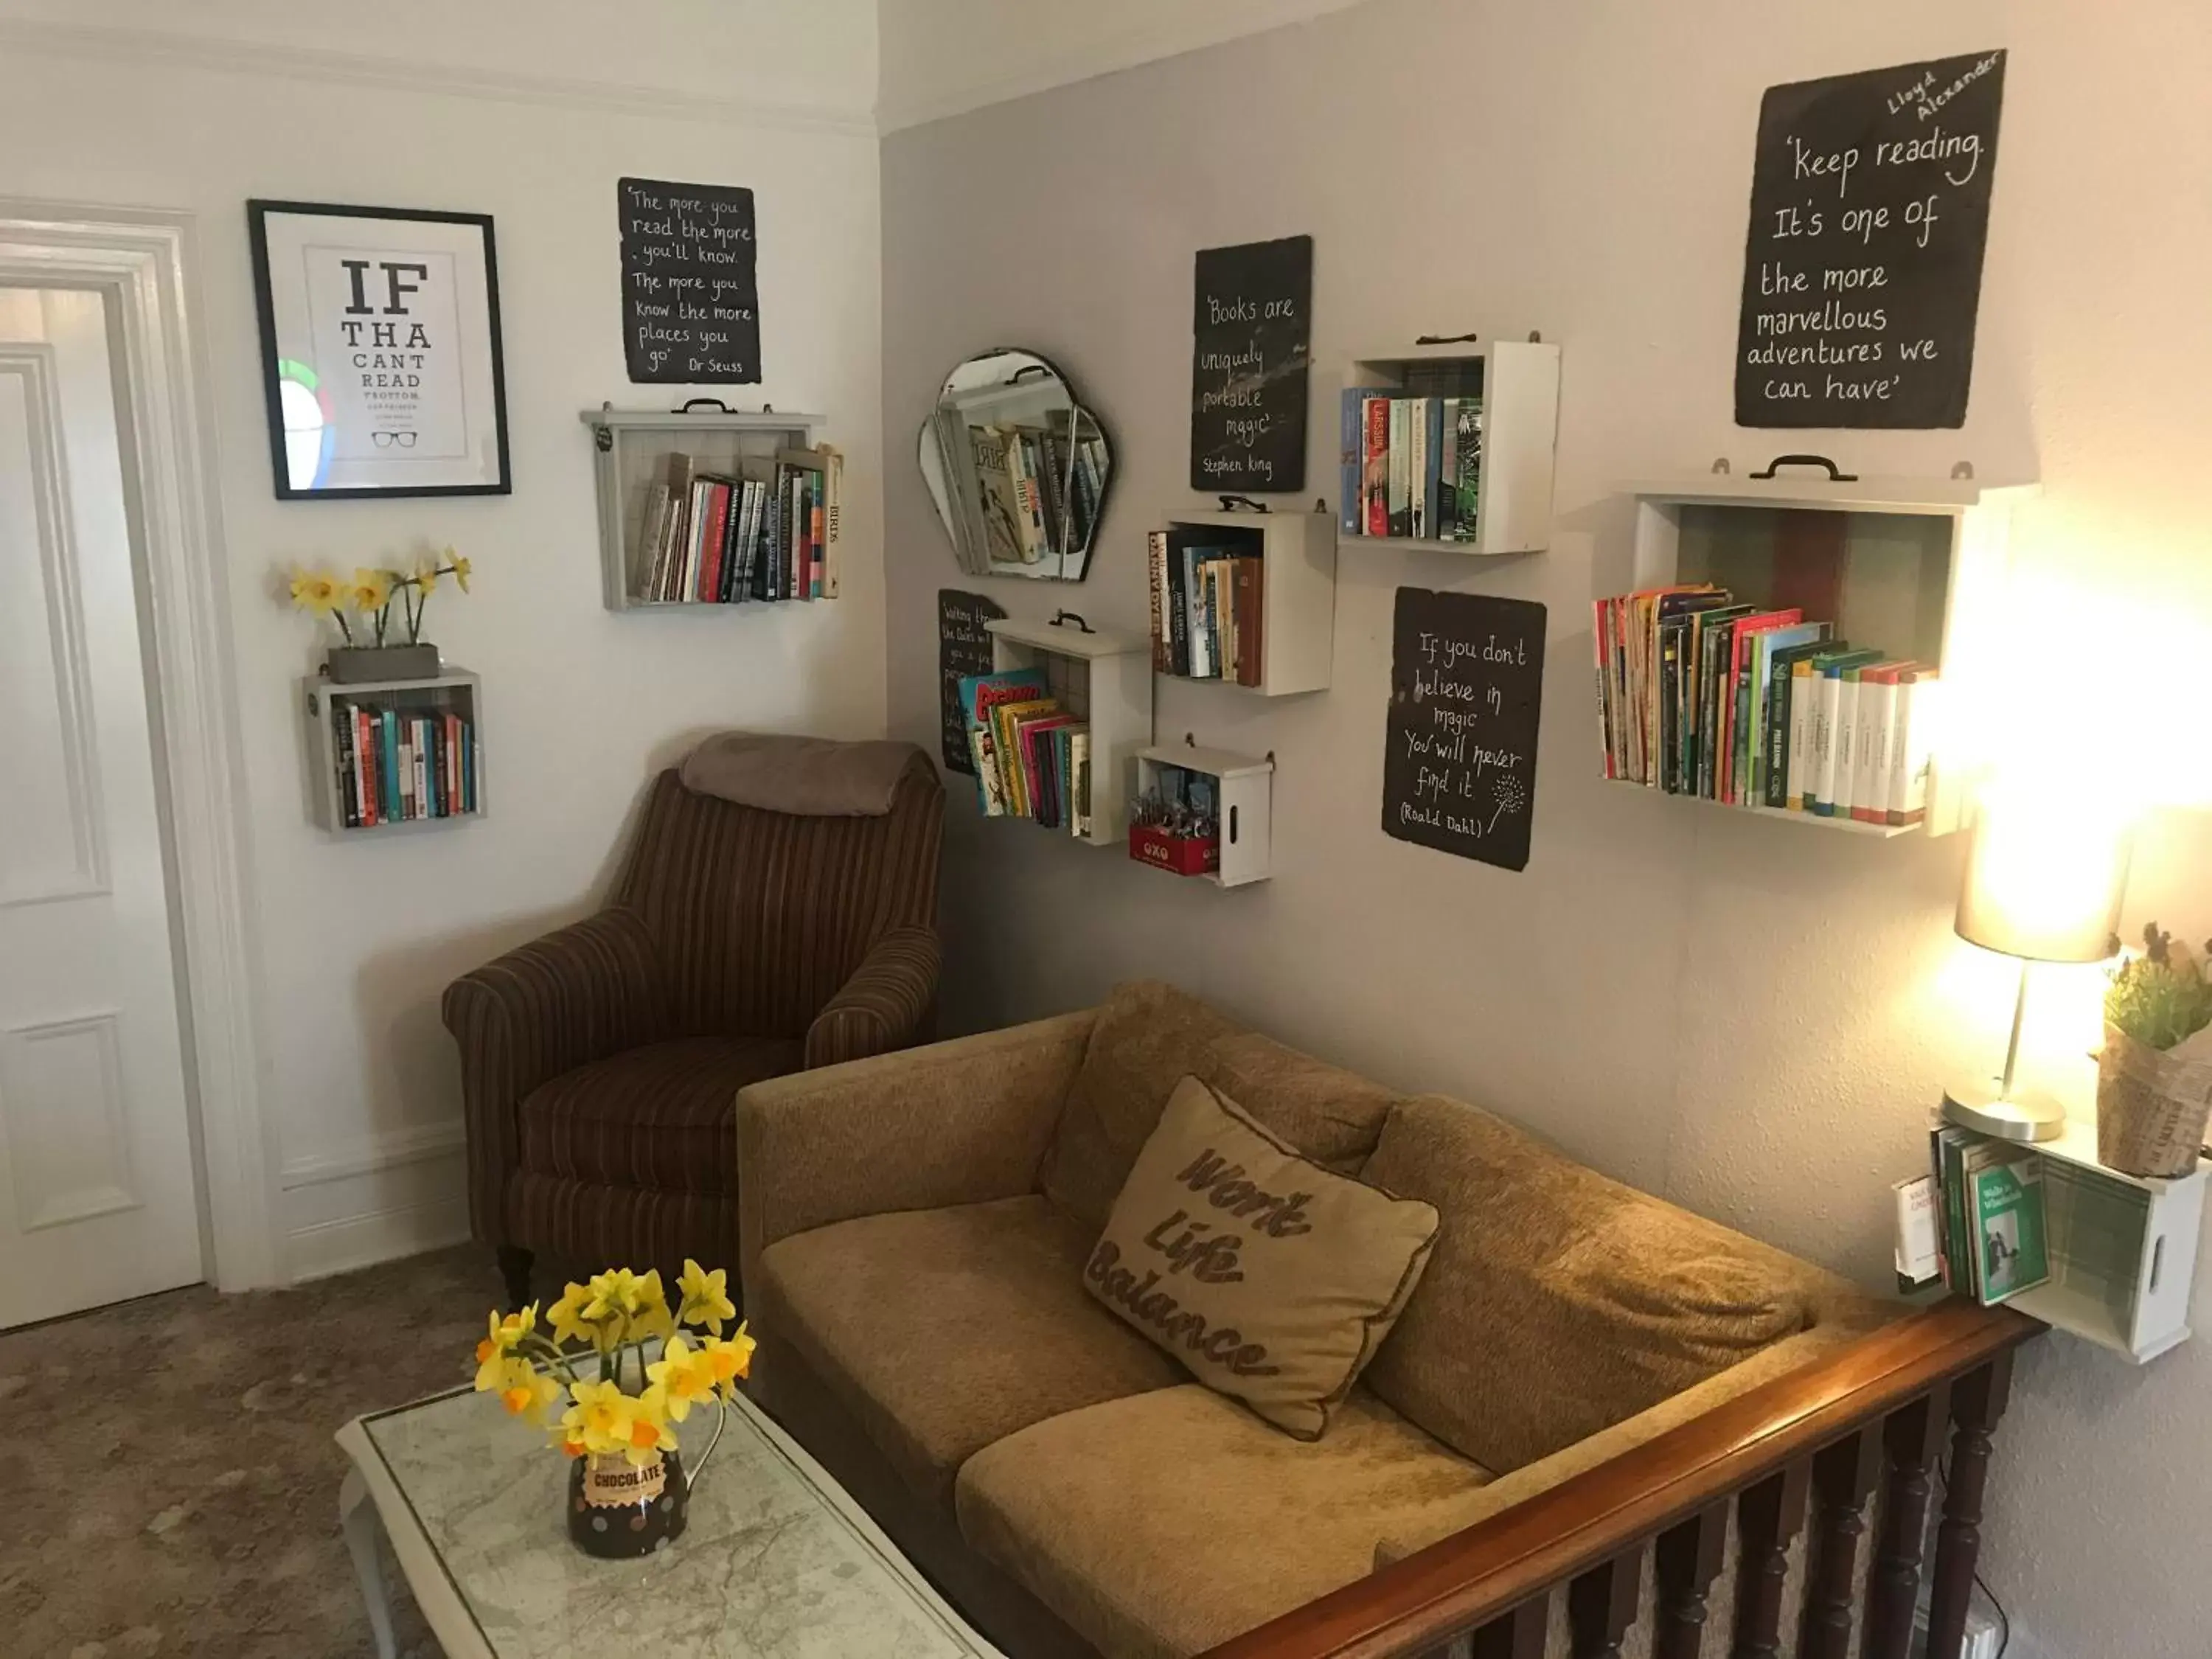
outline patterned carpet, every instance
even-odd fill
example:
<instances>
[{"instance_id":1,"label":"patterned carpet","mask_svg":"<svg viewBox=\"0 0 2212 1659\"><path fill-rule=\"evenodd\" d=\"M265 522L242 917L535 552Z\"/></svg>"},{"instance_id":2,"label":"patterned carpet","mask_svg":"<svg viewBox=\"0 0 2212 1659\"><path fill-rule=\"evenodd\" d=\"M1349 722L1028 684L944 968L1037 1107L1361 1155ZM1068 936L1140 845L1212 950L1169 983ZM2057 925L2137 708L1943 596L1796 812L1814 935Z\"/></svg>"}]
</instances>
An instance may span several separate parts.
<instances>
[{"instance_id":1,"label":"patterned carpet","mask_svg":"<svg viewBox=\"0 0 2212 1659\"><path fill-rule=\"evenodd\" d=\"M222 1297L203 1286L0 1336L0 1651L11 1659L358 1659L373 1652L356 1581L337 1523L336 1500L345 1463L331 1437L349 1418L466 1381L470 1352L499 1293L489 1250L465 1247L281 1291ZM401 1650L409 1659L439 1659L439 1650L394 1579Z\"/></svg>"}]
</instances>

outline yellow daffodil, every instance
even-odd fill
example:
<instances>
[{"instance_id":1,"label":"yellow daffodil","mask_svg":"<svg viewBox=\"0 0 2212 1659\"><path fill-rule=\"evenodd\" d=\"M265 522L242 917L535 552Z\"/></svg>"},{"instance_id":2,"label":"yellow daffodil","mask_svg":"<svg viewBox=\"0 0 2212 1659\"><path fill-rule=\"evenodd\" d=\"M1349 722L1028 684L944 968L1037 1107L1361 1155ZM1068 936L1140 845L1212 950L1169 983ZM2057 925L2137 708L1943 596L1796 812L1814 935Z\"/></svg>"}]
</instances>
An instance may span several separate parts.
<instances>
[{"instance_id":1,"label":"yellow daffodil","mask_svg":"<svg viewBox=\"0 0 2212 1659\"><path fill-rule=\"evenodd\" d=\"M420 562L414 574L408 579L421 595L427 597L436 586L441 573L434 559L426 558Z\"/></svg>"},{"instance_id":2,"label":"yellow daffodil","mask_svg":"<svg viewBox=\"0 0 2212 1659\"><path fill-rule=\"evenodd\" d=\"M560 1424L568 1443L580 1444L586 1451L595 1454L621 1450L630 1442L630 1427L635 1402L612 1381L592 1382L578 1381L568 1390L574 1402L564 1413Z\"/></svg>"},{"instance_id":3,"label":"yellow daffodil","mask_svg":"<svg viewBox=\"0 0 2212 1659\"><path fill-rule=\"evenodd\" d=\"M725 1322L736 1317L736 1309L726 1292L726 1270L704 1271L695 1260L686 1258L678 1284L681 1298L680 1322L702 1328L719 1336L723 1330Z\"/></svg>"},{"instance_id":4,"label":"yellow daffodil","mask_svg":"<svg viewBox=\"0 0 2212 1659\"><path fill-rule=\"evenodd\" d=\"M626 1316L635 1310L637 1294L637 1276L629 1268L610 1269L593 1276L588 1283L589 1298L582 1310L583 1318L594 1323Z\"/></svg>"},{"instance_id":5,"label":"yellow daffodil","mask_svg":"<svg viewBox=\"0 0 2212 1659\"><path fill-rule=\"evenodd\" d=\"M362 614L373 614L385 610L392 601L392 573L384 570L374 570L363 568L356 570L349 596L354 608Z\"/></svg>"},{"instance_id":6,"label":"yellow daffodil","mask_svg":"<svg viewBox=\"0 0 2212 1659\"><path fill-rule=\"evenodd\" d=\"M502 1405L508 1413L534 1425L542 1425L550 1408L562 1396L562 1388L557 1380L538 1370L524 1359L510 1359L507 1385L499 1392Z\"/></svg>"},{"instance_id":7,"label":"yellow daffodil","mask_svg":"<svg viewBox=\"0 0 2212 1659\"><path fill-rule=\"evenodd\" d=\"M325 572L295 571L290 581L290 594L295 607L319 616L330 614L343 602L345 590L335 577Z\"/></svg>"},{"instance_id":8,"label":"yellow daffodil","mask_svg":"<svg viewBox=\"0 0 2212 1659\"><path fill-rule=\"evenodd\" d=\"M664 1453L677 1449L676 1432L669 1427L668 1401L663 1390L656 1385L632 1401L627 1442L621 1449L627 1461L635 1467L643 1467Z\"/></svg>"},{"instance_id":9,"label":"yellow daffodil","mask_svg":"<svg viewBox=\"0 0 2212 1659\"><path fill-rule=\"evenodd\" d=\"M708 1403L714 1398L716 1384L712 1359L702 1351L690 1350L679 1335L668 1340L661 1359L647 1366L646 1374L651 1383L660 1389L665 1400L667 1417L678 1423L685 1420L693 1405Z\"/></svg>"},{"instance_id":10,"label":"yellow daffodil","mask_svg":"<svg viewBox=\"0 0 2212 1659\"><path fill-rule=\"evenodd\" d=\"M735 1396L737 1381L749 1376L752 1355L757 1344L747 1333L747 1325L741 1322L730 1340L710 1337L704 1341L701 1352L711 1371L715 1386L726 1401Z\"/></svg>"},{"instance_id":11,"label":"yellow daffodil","mask_svg":"<svg viewBox=\"0 0 2212 1659\"><path fill-rule=\"evenodd\" d=\"M538 1310L534 1304L503 1318L495 1310L489 1316L488 1337L478 1344L475 1352L478 1365L475 1388L479 1393L506 1386L504 1364L526 1335L535 1328Z\"/></svg>"},{"instance_id":12,"label":"yellow daffodil","mask_svg":"<svg viewBox=\"0 0 2212 1659\"><path fill-rule=\"evenodd\" d=\"M470 592L470 580L472 567L469 558L456 554L451 546L445 550L446 568L454 577L457 584L464 593Z\"/></svg>"},{"instance_id":13,"label":"yellow daffodil","mask_svg":"<svg viewBox=\"0 0 2212 1659\"><path fill-rule=\"evenodd\" d=\"M634 1330L637 1334L669 1339L674 1335L676 1326L657 1269L650 1271L635 1281L633 1304L630 1310Z\"/></svg>"}]
</instances>

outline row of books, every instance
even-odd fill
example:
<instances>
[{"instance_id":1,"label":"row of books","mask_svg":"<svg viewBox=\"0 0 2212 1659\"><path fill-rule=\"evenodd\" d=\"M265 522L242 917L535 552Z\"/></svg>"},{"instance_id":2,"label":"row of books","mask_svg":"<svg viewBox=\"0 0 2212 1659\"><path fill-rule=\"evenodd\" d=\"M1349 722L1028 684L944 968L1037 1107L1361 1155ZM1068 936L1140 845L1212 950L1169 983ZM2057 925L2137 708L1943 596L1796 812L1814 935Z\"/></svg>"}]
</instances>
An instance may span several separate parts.
<instances>
[{"instance_id":1,"label":"row of books","mask_svg":"<svg viewBox=\"0 0 2212 1659\"><path fill-rule=\"evenodd\" d=\"M1472 542L1477 534L1483 447L1483 404L1480 397L1393 397L1386 388L1348 388L1341 394L1341 530L1347 535Z\"/></svg>"},{"instance_id":2,"label":"row of books","mask_svg":"<svg viewBox=\"0 0 2212 1659\"><path fill-rule=\"evenodd\" d=\"M1023 421L973 424L958 407L948 403L932 416L935 440L947 478L945 511L951 515L957 557L968 574L988 574L995 568L1041 563L1086 550L1101 508L1110 462L1103 437L1089 418L1060 409L1040 424Z\"/></svg>"},{"instance_id":3,"label":"row of books","mask_svg":"<svg viewBox=\"0 0 2212 1659\"><path fill-rule=\"evenodd\" d=\"M1942 686L1934 668L1852 646L1826 621L1807 621L1799 608L1771 609L1737 602L1726 589L1691 583L1596 600L1593 615L1597 687L1607 777L1717 801L1904 828L1923 821Z\"/></svg>"},{"instance_id":4,"label":"row of books","mask_svg":"<svg viewBox=\"0 0 2212 1659\"><path fill-rule=\"evenodd\" d=\"M1953 1292L1992 1306L2050 1280L2045 1191L2045 1160L2029 1146L1990 1139L1956 1126L1942 1125L1930 1131L1931 1163L1937 1197L1937 1233L1943 1282Z\"/></svg>"},{"instance_id":5,"label":"row of books","mask_svg":"<svg viewBox=\"0 0 2212 1659\"><path fill-rule=\"evenodd\" d=\"M1264 559L1236 548L1189 544L1169 532L1152 532L1148 538L1152 635L1156 672L1195 678L1218 678L1249 687L1262 684Z\"/></svg>"},{"instance_id":6,"label":"row of books","mask_svg":"<svg viewBox=\"0 0 2212 1659\"><path fill-rule=\"evenodd\" d=\"M736 475L701 471L692 456L678 453L669 457L668 475L647 491L632 598L646 603L734 603L835 598L838 588L835 557L839 544L842 458L826 447L817 451L780 450L772 457L743 457Z\"/></svg>"},{"instance_id":7,"label":"row of books","mask_svg":"<svg viewBox=\"0 0 2212 1659\"><path fill-rule=\"evenodd\" d=\"M451 817L477 811L477 755L472 723L449 711L414 712L332 697L331 709L343 820L346 828L366 828L395 822Z\"/></svg>"},{"instance_id":8,"label":"row of books","mask_svg":"<svg viewBox=\"0 0 2212 1659\"><path fill-rule=\"evenodd\" d=\"M960 692L981 804L987 816L1020 817L1081 838L1091 835L1090 734L1087 725L1051 693L1044 670L1024 669L967 677L961 681Z\"/></svg>"}]
</instances>

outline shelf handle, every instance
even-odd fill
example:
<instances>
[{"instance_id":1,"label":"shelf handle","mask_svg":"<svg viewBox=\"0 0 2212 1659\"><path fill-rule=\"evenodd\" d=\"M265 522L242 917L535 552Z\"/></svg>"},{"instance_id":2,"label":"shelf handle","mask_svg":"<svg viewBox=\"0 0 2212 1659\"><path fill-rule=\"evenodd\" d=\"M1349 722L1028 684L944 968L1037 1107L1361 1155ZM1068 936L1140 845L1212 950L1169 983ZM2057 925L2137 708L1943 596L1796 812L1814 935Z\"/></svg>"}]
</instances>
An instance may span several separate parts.
<instances>
[{"instance_id":1,"label":"shelf handle","mask_svg":"<svg viewBox=\"0 0 2212 1659\"><path fill-rule=\"evenodd\" d=\"M687 414L702 406L706 406L713 411L725 415L733 415L738 413L720 398L710 397L699 397L686 400L680 408L672 412Z\"/></svg>"},{"instance_id":2,"label":"shelf handle","mask_svg":"<svg viewBox=\"0 0 2212 1659\"><path fill-rule=\"evenodd\" d=\"M1063 610L1054 613L1048 625L1054 627L1063 627L1072 623L1076 629L1087 635L1096 632L1079 614Z\"/></svg>"},{"instance_id":3,"label":"shelf handle","mask_svg":"<svg viewBox=\"0 0 2212 1659\"><path fill-rule=\"evenodd\" d=\"M1830 482L1838 483L1858 482L1858 474L1842 472L1834 460L1822 455L1806 453L1792 453L1775 457L1763 471L1754 471L1747 476L1753 480L1765 481L1776 479L1779 469L1787 466L1817 466L1826 470Z\"/></svg>"},{"instance_id":4,"label":"shelf handle","mask_svg":"<svg viewBox=\"0 0 2212 1659\"><path fill-rule=\"evenodd\" d=\"M1459 343L1474 343L1479 342L1479 334L1473 332L1449 336L1424 335L1417 337L1415 345L1423 347Z\"/></svg>"},{"instance_id":5,"label":"shelf handle","mask_svg":"<svg viewBox=\"0 0 2212 1659\"><path fill-rule=\"evenodd\" d=\"M1248 495L1237 494L1222 494L1218 497L1223 513L1231 513L1241 509L1262 514L1269 513L1269 505L1259 501Z\"/></svg>"}]
</instances>

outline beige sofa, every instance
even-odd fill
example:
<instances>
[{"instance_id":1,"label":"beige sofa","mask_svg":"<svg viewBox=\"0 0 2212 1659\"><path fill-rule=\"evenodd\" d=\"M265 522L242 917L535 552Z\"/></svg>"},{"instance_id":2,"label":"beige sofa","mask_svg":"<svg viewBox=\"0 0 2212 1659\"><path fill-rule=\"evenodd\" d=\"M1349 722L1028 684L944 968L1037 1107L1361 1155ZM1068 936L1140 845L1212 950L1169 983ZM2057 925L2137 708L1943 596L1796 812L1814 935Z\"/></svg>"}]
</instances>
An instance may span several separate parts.
<instances>
[{"instance_id":1,"label":"beige sofa","mask_svg":"<svg viewBox=\"0 0 2212 1659\"><path fill-rule=\"evenodd\" d=\"M1168 986L1122 986L1101 1009L751 1085L738 1098L742 1280L759 1351L756 1392L994 1638L1016 1658L1181 1659L1369 1573L1378 1555L1422 1547L1865 1333L1894 1311L1808 1264L1595 1174L1482 1111L1439 1097L1407 1097L1257 1036ZM1302 1443L1210 1389L1085 1293L1079 1272L1126 1174L1178 1079L1194 1073L1314 1158L1439 1208L1443 1224L1432 1260L1401 1321L1321 1441Z\"/></svg>"}]
</instances>

